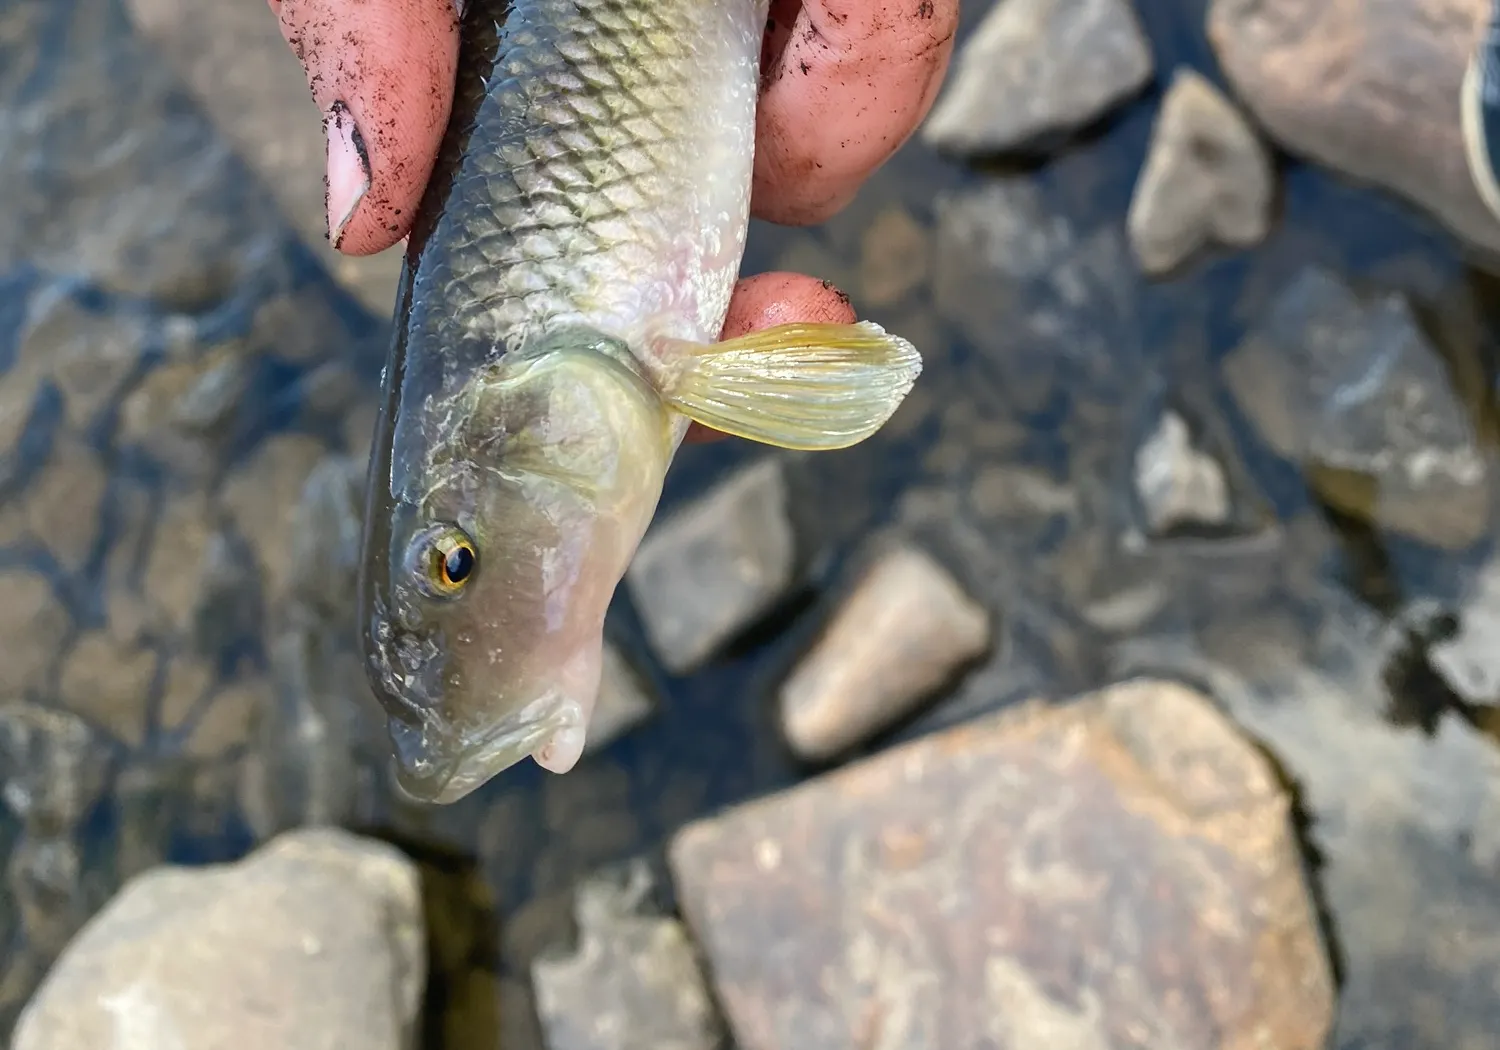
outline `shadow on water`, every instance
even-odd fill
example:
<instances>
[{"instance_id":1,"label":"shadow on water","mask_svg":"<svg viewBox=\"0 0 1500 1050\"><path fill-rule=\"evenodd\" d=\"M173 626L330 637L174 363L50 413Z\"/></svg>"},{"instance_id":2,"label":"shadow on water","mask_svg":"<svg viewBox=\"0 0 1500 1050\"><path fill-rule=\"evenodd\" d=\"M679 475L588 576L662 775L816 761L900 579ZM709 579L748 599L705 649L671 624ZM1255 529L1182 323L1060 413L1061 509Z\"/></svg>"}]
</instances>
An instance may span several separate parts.
<instances>
[{"instance_id":1,"label":"shadow on water","mask_svg":"<svg viewBox=\"0 0 1500 1050\"><path fill-rule=\"evenodd\" d=\"M274 829L332 818L401 846L422 868L431 941L424 1047L493 1050L538 950L567 937L569 888L591 871L644 851L655 856L683 823L804 778L775 727L774 689L816 632L870 536L945 491L933 517L967 521L990 541L982 556L939 536L937 550L1004 615L996 650L942 702L889 730L866 751L1031 695L1063 696L1144 667L1204 683L1268 753L1292 796L1323 923L1355 1019L1393 987L1459 995L1470 1019L1495 1014L1474 988L1444 985L1432 960L1385 950L1361 881L1389 865L1416 882L1398 939L1451 901L1500 939L1500 917L1473 902L1495 888L1494 859L1469 862L1489 782L1413 787L1409 823L1370 831L1357 801L1359 742L1333 757L1304 706L1417 767L1449 757L1485 770L1498 719L1452 693L1427 655L1453 628L1437 617L1378 658L1376 692L1342 685L1365 671L1372 639L1419 597L1448 603L1488 549L1440 552L1372 525L1363 478L1317 479L1277 453L1225 389L1220 366L1299 268L1318 264L1362 288L1408 293L1488 445L1496 444L1495 375L1500 279L1466 268L1444 235L1400 204L1283 157L1276 232L1256 252L1208 256L1165 282L1125 281L1126 293L1078 324L1099 345L1076 355L996 346L995 313L955 322L923 292L863 313L925 342L930 370L889 433L859 448L787 467L805 568L801 588L697 672L678 677L660 670L627 594L616 596L609 627L658 695L655 716L560 778L523 764L454 806L430 811L394 800L383 778L380 737L348 712L347 638L310 627L348 581L338 537L309 562L279 509L299 503L314 464L363 448L386 329L325 274L215 131L140 47L116 4L104 0L0 4L0 112L28 117L0 129L0 416L25 423L0 426L0 570L14 621L0 620L13 651L0 692L83 714L109 775L70 783L90 817L61 828L28 809L0 820L0 845L16 857L32 844L77 840L101 887L159 860L229 860ZM963 169L912 143L875 177L850 209L814 231L753 226L746 271L810 267L855 290L871 217L896 207L931 231L944 198L1024 177L1079 236L1119 230L1169 69L1188 63L1217 81L1198 0L1138 4L1157 56L1158 80L1146 93L1047 159ZM1114 539L1140 526L1130 455L1167 403L1223 461L1237 498L1229 527L1181 529L1130 555ZM266 801L247 770L298 760L308 734L256 737L226 709L244 692L273 697L292 728L315 726L333 743L298 766L304 790ZM1081 510L1026 509L999 523L973 504L977 476L995 465L1021 466L1075 497ZM1080 612L1154 573L1181 581L1182 593L1122 640ZM760 452L731 441L683 450L662 499L667 512ZM5 903L7 1026L54 944ZM1266 620L1299 644L1225 682L1218 632L1255 653ZM8 798L64 773L33 756L6 771ZM1334 1045L1353 1050L1397 1028L1353 1020ZM75 347L106 344L114 356L80 374L62 369ZM276 656L287 637L323 657L312 672ZM102 154L114 166L92 182L56 178ZM78 538L38 527L62 516L97 523ZM65 885L61 909L87 913L99 900ZM75 490L47 503L45 480L67 470ZM1453 718L1486 734L1482 754L1454 735ZM1017 315L1033 307L988 277ZM986 9L974 2L963 13L966 33ZM1317 494L1331 485L1346 494L1335 507ZM49 157L37 174L13 158ZM1412 835L1422 848L1380 852ZM1420 1035L1410 1050L1448 1044Z\"/></svg>"}]
</instances>

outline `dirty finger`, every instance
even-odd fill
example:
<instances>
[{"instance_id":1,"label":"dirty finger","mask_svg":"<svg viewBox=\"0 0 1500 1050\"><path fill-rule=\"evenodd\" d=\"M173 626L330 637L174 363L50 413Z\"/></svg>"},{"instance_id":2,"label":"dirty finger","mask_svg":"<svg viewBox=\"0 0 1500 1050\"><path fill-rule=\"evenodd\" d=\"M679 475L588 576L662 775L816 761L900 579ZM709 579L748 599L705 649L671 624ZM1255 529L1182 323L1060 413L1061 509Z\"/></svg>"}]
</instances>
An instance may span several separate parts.
<instances>
[{"instance_id":1,"label":"dirty finger","mask_svg":"<svg viewBox=\"0 0 1500 1050\"><path fill-rule=\"evenodd\" d=\"M777 223L803 225L822 221L848 203L861 184L907 140L931 108L948 67L958 18L959 0L773 0L763 60L764 83L758 117L753 210L757 217Z\"/></svg>"},{"instance_id":2,"label":"dirty finger","mask_svg":"<svg viewBox=\"0 0 1500 1050\"><path fill-rule=\"evenodd\" d=\"M285 38L305 68L313 94L323 114L329 149L325 177L329 235L336 248L351 255L371 254L393 245L407 233L414 211L430 175L451 108L457 65L460 14L455 0L269 0Z\"/></svg>"}]
</instances>

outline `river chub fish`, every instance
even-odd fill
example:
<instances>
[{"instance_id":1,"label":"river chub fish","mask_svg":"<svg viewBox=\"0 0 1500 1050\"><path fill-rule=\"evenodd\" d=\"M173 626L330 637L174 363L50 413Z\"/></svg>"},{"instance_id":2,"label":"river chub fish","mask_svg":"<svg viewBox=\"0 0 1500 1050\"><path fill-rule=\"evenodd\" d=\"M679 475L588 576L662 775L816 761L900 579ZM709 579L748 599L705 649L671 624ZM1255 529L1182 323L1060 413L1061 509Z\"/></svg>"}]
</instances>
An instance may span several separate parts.
<instances>
[{"instance_id":1,"label":"river chub fish","mask_svg":"<svg viewBox=\"0 0 1500 1050\"><path fill-rule=\"evenodd\" d=\"M368 680L388 719L399 784L416 799L455 802L525 756L560 774L578 761L600 682L605 611L657 507L664 476L691 421L776 447L816 450L851 446L881 428L916 380L922 361L912 345L874 325L786 325L719 342L748 229L759 64L768 0L471 0L465 19L454 108L438 161L409 238L369 475L359 609Z\"/></svg>"}]
</instances>

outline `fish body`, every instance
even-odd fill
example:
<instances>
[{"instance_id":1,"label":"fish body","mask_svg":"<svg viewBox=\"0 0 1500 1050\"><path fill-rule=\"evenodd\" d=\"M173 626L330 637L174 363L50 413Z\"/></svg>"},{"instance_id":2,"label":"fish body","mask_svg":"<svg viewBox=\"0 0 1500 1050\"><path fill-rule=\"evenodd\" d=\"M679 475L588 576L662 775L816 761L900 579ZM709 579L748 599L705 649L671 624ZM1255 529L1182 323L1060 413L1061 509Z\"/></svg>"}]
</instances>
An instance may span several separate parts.
<instances>
[{"instance_id":1,"label":"fish body","mask_svg":"<svg viewBox=\"0 0 1500 1050\"><path fill-rule=\"evenodd\" d=\"M914 348L874 326L787 326L718 344L748 232L760 56L769 0L472 0L465 20L453 116L409 239L369 476L360 595L361 626L371 687L388 716L399 781L411 796L435 802L453 802L526 755L560 773L577 762L599 685L604 611L655 511L666 471L691 420L785 448L838 448L871 434L894 410L921 370Z\"/></svg>"}]
</instances>

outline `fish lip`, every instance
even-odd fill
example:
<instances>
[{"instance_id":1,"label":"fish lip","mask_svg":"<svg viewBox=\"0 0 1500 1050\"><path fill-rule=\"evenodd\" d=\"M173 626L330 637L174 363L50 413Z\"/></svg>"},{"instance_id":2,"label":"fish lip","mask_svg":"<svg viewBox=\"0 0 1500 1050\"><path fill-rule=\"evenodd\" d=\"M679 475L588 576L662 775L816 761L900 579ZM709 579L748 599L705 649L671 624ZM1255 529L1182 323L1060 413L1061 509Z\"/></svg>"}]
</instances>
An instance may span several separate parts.
<instances>
[{"instance_id":1,"label":"fish lip","mask_svg":"<svg viewBox=\"0 0 1500 1050\"><path fill-rule=\"evenodd\" d=\"M393 716L388 719L388 731L392 740L395 781L401 792L414 801L440 805L451 804L469 795L512 766L531 755L567 723L570 701L553 691L521 709L502 718L482 732L465 737L455 744L423 749L429 753L409 760L410 749L403 748L400 737L415 728L425 745L429 731L443 729L431 716L420 727ZM430 758L433 751L443 754L440 762Z\"/></svg>"}]
</instances>

